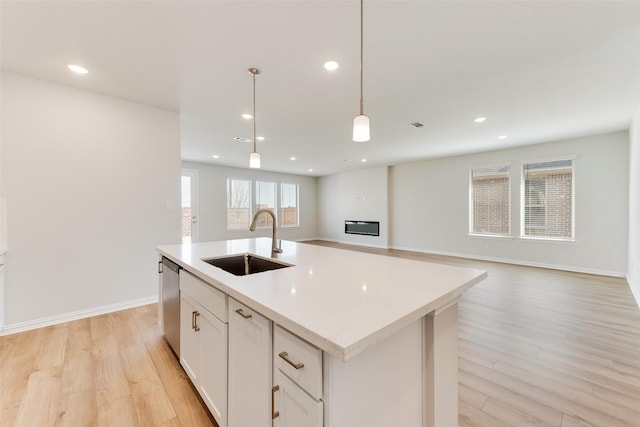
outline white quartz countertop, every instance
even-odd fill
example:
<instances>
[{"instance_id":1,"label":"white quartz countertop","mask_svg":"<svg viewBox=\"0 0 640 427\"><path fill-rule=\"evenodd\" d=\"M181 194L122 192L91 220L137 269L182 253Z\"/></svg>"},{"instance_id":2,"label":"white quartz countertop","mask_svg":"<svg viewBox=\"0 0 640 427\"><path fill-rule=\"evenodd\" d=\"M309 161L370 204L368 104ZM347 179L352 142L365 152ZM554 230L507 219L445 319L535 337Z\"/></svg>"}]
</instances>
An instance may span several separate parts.
<instances>
[{"instance_id":1,"label":"white quartz countertop","mask_svg":"<svg viewBox=\"0 0 640 427\"><path fill-rule=\"evenodd\" d=\"M445 308L459 298L464 291L487 277L485 271L344 250L282 240L283 253L275 260L294 266L245 276L236 276L201 260L249 252L265 258L271 258L271 238L258 238L201 243L159 246L158 251L195 275L335 357L345 361L424 316Z\"/></svg>"}]
</instances>

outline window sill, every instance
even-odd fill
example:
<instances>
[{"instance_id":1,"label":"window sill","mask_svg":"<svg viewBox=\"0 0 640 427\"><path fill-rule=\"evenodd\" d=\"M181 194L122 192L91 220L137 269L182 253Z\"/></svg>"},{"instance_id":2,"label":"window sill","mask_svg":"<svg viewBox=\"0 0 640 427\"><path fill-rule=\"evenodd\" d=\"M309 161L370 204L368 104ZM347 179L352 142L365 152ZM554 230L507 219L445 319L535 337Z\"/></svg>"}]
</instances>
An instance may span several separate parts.
<instances>
[{"instance_id":1,"label":"window sill","mask_svg":"<svg viewBox=\"0 0 640 427\"><path fill-rule=\"evenodd\" d=\"M514 237L510 235L501 235L491 234L471 233L467 233L467 236L471 237L486 238L502 240L514 240Z\"/></svg>"},{"instance_id":2,"label":"window sill","mask_svg":"<svg viewBox=\"0 0 640 427\"><path fill-rule=\"evenodd\" d=\"M548 243L571 244L575 244L576 242L575 238L558 238L542 237L520 236L519 239L525 241Z\"/></svg>"}]
</instances>

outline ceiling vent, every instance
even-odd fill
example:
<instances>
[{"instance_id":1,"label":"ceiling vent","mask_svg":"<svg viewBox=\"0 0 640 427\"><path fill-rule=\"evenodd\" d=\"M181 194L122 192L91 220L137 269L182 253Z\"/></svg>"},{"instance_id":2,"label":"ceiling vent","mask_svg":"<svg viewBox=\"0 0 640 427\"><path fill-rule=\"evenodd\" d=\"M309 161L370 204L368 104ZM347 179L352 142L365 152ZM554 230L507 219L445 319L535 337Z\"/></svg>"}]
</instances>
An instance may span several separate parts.
<instances>
[{"instance_id":1,"label":"ceiling vent","mask_svg":"<svg viewBox=\"0 0 640 427\"><path fill-rule=\"evenodd\" d=\"M241 142L245 142L248 143L252 141L251 139L243 137L234 137L233 139Z\"/></svg>"},{"instance_id":2,"label":"ceiling vent","mask_svg":"<svg viewBox=\"0 0 640 427\"><path fill-rule=\"evenodd\" d=\"M414 123L410 123L410 125L416 128L420 128L425 127L427 126L423 123L421 122L412 122Z\"/></svg>"}]
</instances>

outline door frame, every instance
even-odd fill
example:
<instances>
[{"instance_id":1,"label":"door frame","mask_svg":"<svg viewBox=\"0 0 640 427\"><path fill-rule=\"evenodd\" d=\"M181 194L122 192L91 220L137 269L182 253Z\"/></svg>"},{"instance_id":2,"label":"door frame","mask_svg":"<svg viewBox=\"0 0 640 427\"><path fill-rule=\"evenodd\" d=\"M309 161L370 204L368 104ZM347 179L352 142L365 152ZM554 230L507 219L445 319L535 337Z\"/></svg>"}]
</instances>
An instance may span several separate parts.
<instances>
[{"instance_id":1,"label":"door frame","mask_svg":"<svg viewBox=\"0 0 640 427\"><path fill-rule=\"evenodd\" d=\"M191 203L192 214L191 231L191 242L194 243L199 241L199 229L198 188L198 171L194 169L181 169L181 177L190 177ZM182 191L181 193L181 210L182 208Z\"/></svg>"}]
</instances>

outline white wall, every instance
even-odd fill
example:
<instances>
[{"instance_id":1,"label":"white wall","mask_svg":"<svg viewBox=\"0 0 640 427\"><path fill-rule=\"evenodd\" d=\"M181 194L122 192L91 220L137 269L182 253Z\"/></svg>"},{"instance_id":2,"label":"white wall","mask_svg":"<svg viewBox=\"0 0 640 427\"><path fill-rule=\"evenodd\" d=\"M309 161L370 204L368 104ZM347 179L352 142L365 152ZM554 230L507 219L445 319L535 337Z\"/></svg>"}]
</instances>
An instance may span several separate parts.
<instances>
[{"instance_id":1,"label":"white wall","mask_svg":"<svg viewBox=\"0 0 640 427\"><path fill-rule=\"evenodd\" d=\"M318 178L318 210L319 214L318 234L321 238L346 243L382 247L388 247L388 167L378 167L363 170L344 173ZM380 221L380 236L371 236L344 234L345 220Z\"/></svg>"},{"instance_id":2,"label":"white wall","mask_svg":"<svg viewBox=\"0 0 640 427\"><path fill-rule=\"evenodd\" d=\"M1 101L2 123L2 180L7 204L6 329L54 318L157 298L157 255L154 248L158 244L177 243L180 238L179 184L180 166L179 116L175 113L17 75L3 72Z\"/></svg>"},{"instance_id":3,"label":"white wall","mask_svg":"<svg viewBox=\"0 0 640 427\"><path fill-rule=\"evenodd\" d=\"M394 166L390 175L391 211L391 243L393 247L542 266L612 275L623 276L627 270L627 262L629 145L627 131L509 149ZM519 239L520 213L520 161L550 158L575 154L575 242L555 242ZM472 167L511 161L511 221L513 240L468 236L469 171Z\"/></svg>"},{"instance_id":4,"label":"white wall","mask_svg":"<svg viewBox=\"0 0 640 427\"><path fill-rule=\"evenodd\" d=\"M234 168L201 163L183 161L182 165L183 169L198 170L199 241L210 241L257 237L264 236L271 237L271 229L257 229L254 233L248 230L226 230L226 188L227 178L234 178L299 184L299 227L286 227L278 228L277 237L289 240L302 240L315 238L317 221L316 196L317 179L314 177L270 172L258 170Z\"/></svg>"},{"instance_id":5,"label":"white wall","mask_svg":"<svg viewBox=\"0 0 640 427\"><path fill-rule=\"evenodd\" d=\"M630 132L630 163L629 186L629 229L628 252L628 266L627 279L639 305L640 305L640 109L633 120Z\"/></svg>"}]
</instances>

